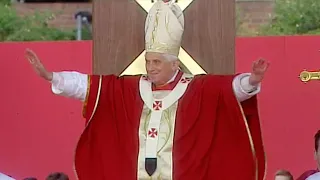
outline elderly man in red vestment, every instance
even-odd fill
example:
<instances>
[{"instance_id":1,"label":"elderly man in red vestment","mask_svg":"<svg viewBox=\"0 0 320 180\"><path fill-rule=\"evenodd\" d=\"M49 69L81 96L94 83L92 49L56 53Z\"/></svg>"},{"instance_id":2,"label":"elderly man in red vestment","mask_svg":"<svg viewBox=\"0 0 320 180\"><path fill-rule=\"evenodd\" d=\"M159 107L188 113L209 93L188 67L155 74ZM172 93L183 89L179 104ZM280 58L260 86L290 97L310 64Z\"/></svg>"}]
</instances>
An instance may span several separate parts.
<instances>
[{"instance_id":1,"label":"elderly man in red vestment","mask_svg":"<svg viewBox=\"0 0 320 180\"><path fill-rule=\"evenodd\" d=\"M180 69L178 56L184 28L184 18L181 9L173 2L156 1L147 16L145 31L146 49L145 57L147 74L143 75L118 77L114 75L88 75L77 72L48 72L37 57L31 50L27 50L26 55L38 75L52 83L52 90L55 94L78 99L84 101L84 116L86 120L86 127L77 145L75 157L75 169L78 179L83 180L172 180L263 180L265 173L265 157L261 134L256 96L260 91L260 83L268 67L269 63L261 59L253 63L252 72L232 76L202 75L195 76L187 73Z\"/></svg>"},{"instance_id":2,"label":"elderly man in red vestment","mask_svg":"<svg viewBox=\"0 0 320 180\"><path fill-rule=\"evenodd\" d=\"M319 172L320 166L320 130L315 134L314 139L315 150L314 153L315 159L317 163L317 169L315 170L309 170L303 173L297 180L320 180L320 170Z\"/></svg>"}]
</instances>

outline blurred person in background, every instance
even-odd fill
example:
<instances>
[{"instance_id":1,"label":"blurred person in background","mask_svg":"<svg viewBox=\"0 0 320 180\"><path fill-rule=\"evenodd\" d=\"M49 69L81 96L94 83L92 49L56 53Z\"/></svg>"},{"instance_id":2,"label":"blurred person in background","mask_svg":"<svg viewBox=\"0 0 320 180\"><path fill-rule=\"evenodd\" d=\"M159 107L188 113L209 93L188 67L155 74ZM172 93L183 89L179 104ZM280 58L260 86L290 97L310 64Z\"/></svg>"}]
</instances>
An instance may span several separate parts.
<instances>
[{"instance_id":1,"label":"blurred person in background","mask_svg":"<svg viewBox=\"0 0 320 180\"><path fill-rule=\"evenodd\" d=\"M280 170L276 172L275 176L275 180L294 180L293 177L293 176L289 171L285 170Z\"/></svg>"},{"instance_id":2,"label":"blurred person in background","mask_svg":"<svg viewBox=\"0 0 320 180\"><path fill-rule=\"evenodd\" d=\"M16 180L10 176L0 172L0 180Z\"/></svg>"},{"instance_id":3,"label":"blurred person in background","mask_svg":"<svg viewBox=\"0 0 320 180\"><path fill-rule=\"evenodd\" d=\"M49 174L47 178L45 179L48 180L69 180L69 177L65 174L61 172L55 172L50 174Z\"/></svg>"},{"instance_id":4,"label":"blurred person in background","mask_svg":"<svg viewBox=\"0 0 320 180\"><path fill-rule=\"evenodd\" d=\"M33 177L28 177L26 178L22 179L24 180L39 180L37 178Z\"/></svg>"},{"instance_id":5,"label":"blurred person in background","mask_svg":"<svg viewBox=\"0 0 320 180\"><path fill-rule=\"evenodd\" d=\"M314 157L317 164L317 169L311 170L309 170L303 173L297 180L320 180L320 170L319 172L320 166L320 130L318 130L316 134L314 136Z\"/></svg>"}]
</instances>

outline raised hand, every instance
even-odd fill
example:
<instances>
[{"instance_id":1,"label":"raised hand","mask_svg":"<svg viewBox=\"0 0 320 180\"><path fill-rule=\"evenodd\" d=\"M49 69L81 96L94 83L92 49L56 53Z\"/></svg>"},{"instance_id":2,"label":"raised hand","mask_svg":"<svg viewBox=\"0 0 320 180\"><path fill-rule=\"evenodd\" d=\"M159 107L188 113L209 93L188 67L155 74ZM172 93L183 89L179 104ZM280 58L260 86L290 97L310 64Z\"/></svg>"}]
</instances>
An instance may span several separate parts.
<instances>
[{"instance_id":1,"label":"raised hand","mask_svg":"<svg viewBox=\"0 0 320 180\"><path fill-rule=\"evenodd\" d=\"M26 59L28 59L31 65L35 71L38 75L46 80L51 81L53 76L53 73L46 70L46 69L43 65L40 60L37 56L32 50L28 49L26 49L25 54Z\"/></svg>"},{"instance_id":2,"label":"raised hand","mask_svg":"<svg viewBox=\"0 0 320 180\"><path fill-rule=\"evenodd\" d=\"M249 83L254 86L258 84L262 81L267 70L270 64L269 62L264 59L259 59L253 62L253 63L251 75L249 79Z\"/></svg>"}]
</instances>

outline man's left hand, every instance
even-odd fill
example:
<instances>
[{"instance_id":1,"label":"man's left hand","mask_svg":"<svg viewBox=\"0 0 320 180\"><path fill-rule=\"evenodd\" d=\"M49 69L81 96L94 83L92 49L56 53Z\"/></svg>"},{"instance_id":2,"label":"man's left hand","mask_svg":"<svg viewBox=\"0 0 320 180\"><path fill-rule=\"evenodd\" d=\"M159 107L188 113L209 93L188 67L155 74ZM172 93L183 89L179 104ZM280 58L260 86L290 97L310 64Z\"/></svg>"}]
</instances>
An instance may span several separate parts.
<instances>
[{"instance_id":1,"label":"man's left hand","mask_svg":"<svg viewBox=\"0 0 320 180\"><path fill-rule=\"evenodd\" d=\"M264 59L260 59L253 62L253 63L251 75L249 79L249 84L253 86L257 86L262 80L264 77L265 73L267 70L270 64L269 62L268 62Z\"/></svg>"}]
</instances>

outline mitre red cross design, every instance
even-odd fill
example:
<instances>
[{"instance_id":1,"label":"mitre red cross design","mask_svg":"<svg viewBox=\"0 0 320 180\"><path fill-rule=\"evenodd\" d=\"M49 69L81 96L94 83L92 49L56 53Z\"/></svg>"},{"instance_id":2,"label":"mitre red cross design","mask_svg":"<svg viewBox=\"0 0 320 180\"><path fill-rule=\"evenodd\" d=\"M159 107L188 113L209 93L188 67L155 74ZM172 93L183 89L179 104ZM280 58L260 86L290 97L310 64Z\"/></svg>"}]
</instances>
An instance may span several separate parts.
<instances>
[{"instance_id":1,"label":"mitre red cross design","mask_svg":"<svg viewBox=\"0 0 320 180\"><path fill-rule=\"evenodd\" d=\"M180 80L182 81L180 82L184 83L188 83L193 79L188 77L187 77Z\"/></svg>"},{"instance_id":2,"label":"mitre red cross design","mask_svg":"<svg viewBox=\"0 0 320 180\"><path fill-rule=\"evenodd\" d=\"M157 129L155 128L151 128L148 132L148 136L152 138L155 138L158 134Z\"/></svg>"},{"instance_id":3,"label":"mitre red cross design","mask_svg":"<svg viewBox=\"0 0 320 180\"><path fill-rule=\"evenodd\" d=\"M162 101L155 101L153 104L153 109L156 110L160 110L162 107Z\"/></svg>"}]
</instances>

